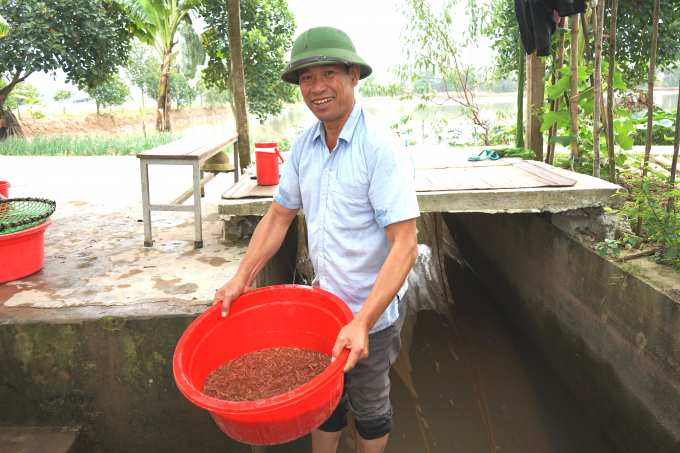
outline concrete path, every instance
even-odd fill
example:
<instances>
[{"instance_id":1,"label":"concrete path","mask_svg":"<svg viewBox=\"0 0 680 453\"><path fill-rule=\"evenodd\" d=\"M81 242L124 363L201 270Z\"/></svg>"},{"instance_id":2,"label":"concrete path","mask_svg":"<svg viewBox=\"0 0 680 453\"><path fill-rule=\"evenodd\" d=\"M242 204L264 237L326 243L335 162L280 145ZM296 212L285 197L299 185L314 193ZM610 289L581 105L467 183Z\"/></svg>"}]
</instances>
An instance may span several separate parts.
<instances>
[{"instance_id":1,"label":"concrete path","mask_svg":"<svg viewBox=\"0 0 680 453\"><path fill-rule=\"evenodd\" d=\"M141 185L138 159L132 156L72 157L16 157L0 156L0 179L11 182L10 197L34 196L57 200L57 210L52 217L53 225L46 230L44 268L33 276L0 285L0 303L2 308L17 307L51 308L68 307L129 305L156 302L175 307L202 306L211 302L215 291L234 274L245 251L247 243L228 246L219 243L222 222L217 218L217 202L221 193L233 182L233 174L221 174L206 186L206 196L203 200L203 221L204 249L193 249L193 213L153 212L152 216L155 244L152 248L143 248L143 229L141 205ZM149 170L152 202L169 202L191 185L191 171L189 167L155 166Z\"/></svg>"}]
</instances>

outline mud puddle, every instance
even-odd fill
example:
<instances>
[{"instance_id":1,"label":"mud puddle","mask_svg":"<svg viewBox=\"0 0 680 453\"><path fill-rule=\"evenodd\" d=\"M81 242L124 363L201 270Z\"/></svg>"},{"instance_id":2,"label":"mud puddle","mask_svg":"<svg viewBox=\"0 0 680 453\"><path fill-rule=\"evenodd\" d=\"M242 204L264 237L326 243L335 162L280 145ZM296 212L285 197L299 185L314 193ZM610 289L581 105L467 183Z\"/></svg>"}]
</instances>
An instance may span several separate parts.
<instances>
[{"instance_id":1,"label":"mud puddle","mask_svg":"<svg viewBox=\"0 0 680 453\"><path fill-rule=\"evenodd\" d=\"M497 307L493 299L468 267L448 258L445 267L454 302L446 315L430 310L419 310L415 316L407 317L402 336L410 330L408 323L413 322L411 340L402 342L409 348L402 347L402 356L391 368L391 399L394 410L394 425L385 452L431 453L436 452L487 453L505 452L518 453L607 453L611 451L591 426L584 412L565 386L517 329ZM265 448L266 453L311 452L311 438L307 436L288 444ZM344 431L337 451L343 453L356 452L356 433L350 416L350 427ZM433 306L431 302L415 301L415 305Z\"/></svg>"}]
</instances>

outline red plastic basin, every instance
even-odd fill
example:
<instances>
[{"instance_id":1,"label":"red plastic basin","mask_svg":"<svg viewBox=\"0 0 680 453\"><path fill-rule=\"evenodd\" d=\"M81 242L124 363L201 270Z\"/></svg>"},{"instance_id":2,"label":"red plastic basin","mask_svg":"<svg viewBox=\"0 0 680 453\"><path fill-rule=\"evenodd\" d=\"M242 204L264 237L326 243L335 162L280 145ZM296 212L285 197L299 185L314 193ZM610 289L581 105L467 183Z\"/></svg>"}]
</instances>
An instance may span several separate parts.
<instances>
[{"instance_id":1,"label":"red plastic basin","mask_svg":"<svg viewBox=\"0 0 680 453\"><path fill-rule=\"evenodd\" d=\"M294 390L279 396L251 402L232 402L211 398L201 392L206 377L223 363L251 352L278 347L295 347L318 351L330 355L339 331L354 318L344 302L329 292L316 288L294 285L280 285L250 291L234 301L226 318L221 317L221 304L211 307L194 321L180 339L174 355L173 368L176 382L181 392L194 404L209 411L221 430L236 440L253 445L273 445L291 441L310 432L326 420L336 407L342 394L344 379L343 369L346 363L349 350L345 349L333 364L313 380Z\"/></svg>"},{"instance_id":2,"label":"red plastic basin","mask_svg":"<svg viewBox=\"0 0 680 453\"><path fill-rule=\"evenodd\" d=\"M30 228L13 233L0 235L0 283L16 280L35 273L43 267L44 259L44 232L53 223L49 219L41 223Z\"/></svg>"},{"instance_id":3,"label":"red plastic basin","mask_svg":"<svg viewBox=\"0 0 680 453\"><path fill-rule=\"evenodd\" d=\"M9 198L9 189L11 186L10 182L4 181L0 181L0 194L2 194L5 198Z\"/></svg>"}]
</instances>

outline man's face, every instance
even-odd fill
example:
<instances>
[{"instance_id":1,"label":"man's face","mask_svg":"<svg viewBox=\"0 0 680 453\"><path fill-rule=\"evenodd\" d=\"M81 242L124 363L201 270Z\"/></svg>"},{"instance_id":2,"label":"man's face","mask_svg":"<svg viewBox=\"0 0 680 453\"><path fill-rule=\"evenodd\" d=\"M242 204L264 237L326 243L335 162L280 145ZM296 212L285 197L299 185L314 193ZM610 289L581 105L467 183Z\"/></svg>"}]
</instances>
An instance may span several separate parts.
<instances>
[{"instance_id":1,"label":"man's face","mask_svg":"<svg viewBox=\"0 0 680 453\"><path fill-rule=\"evenodd\" d=\"M299 84L301 93L306 104L315 116L323 123L330 123L350 114L354 104L354 87L358 84L360 72L359 66L353 65L348 68L343 64L329 64L309 67L299 70Z\"/></svg>"}]
</instances>

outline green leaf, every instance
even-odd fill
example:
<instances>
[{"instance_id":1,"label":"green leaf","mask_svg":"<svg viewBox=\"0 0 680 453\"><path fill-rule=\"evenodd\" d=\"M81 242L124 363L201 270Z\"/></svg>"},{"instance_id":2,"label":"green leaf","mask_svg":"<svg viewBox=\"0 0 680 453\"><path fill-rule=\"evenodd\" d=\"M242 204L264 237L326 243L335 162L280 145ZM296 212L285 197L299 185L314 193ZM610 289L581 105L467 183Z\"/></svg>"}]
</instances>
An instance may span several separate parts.
<instances>
[{"instance_id":1,"label":"green leaf","mask_svg":"<svg viewBox=\"0 0 680 453\"><path fill-rule=\"evenodd\" d=\"M645 182L645 183L642 184L642 188L645 192L649 192L650 188L649 184Z\"/></svg>"},{"instance_id":2,"label":"green leaf","mask_svg":"<svg viewBox=\"0 0 680 453\"><path fill-rule=\"evenodd\" d=\"M678 251L677 247L673 246L675 247L670 247L666 252L666 254L667 258L672 259L673 259L678 255Z\"/></svg>"},{"instance_id":3,"label":"green leaf","mask_svg":"<svg viewBox=\"0 0 680 453\"><path fill-rule=\"evenodd\" d=\"M570 145L577 137L576 135L568 135L564 136L552 136L549 142L550 145L557 144L558 144L564 147L569 147Z\"/></svg>"},{"instance_id":4,"label":"green leaf","mask_svg":"<svg viewBox=\"0 0 680 453\"><path fill-rule=\"evenodd\" d=\"M599 252L600 257L605 257L606 253L607 255L607 251L608 251L606 246L602 246L602 247Z\"/></svg>"},{"instance_id":5,"label":"green leaf","mask_svg":"<svg viewBox=\"0 0 680 453\"><path fill-rule=\"evenodd\" d=\"M542 123L540 128L541 132L545 132L555 123L566 119L566 111L562 111L558 112L547 112L541 117Z\"/></svg>"}]
</instances>

